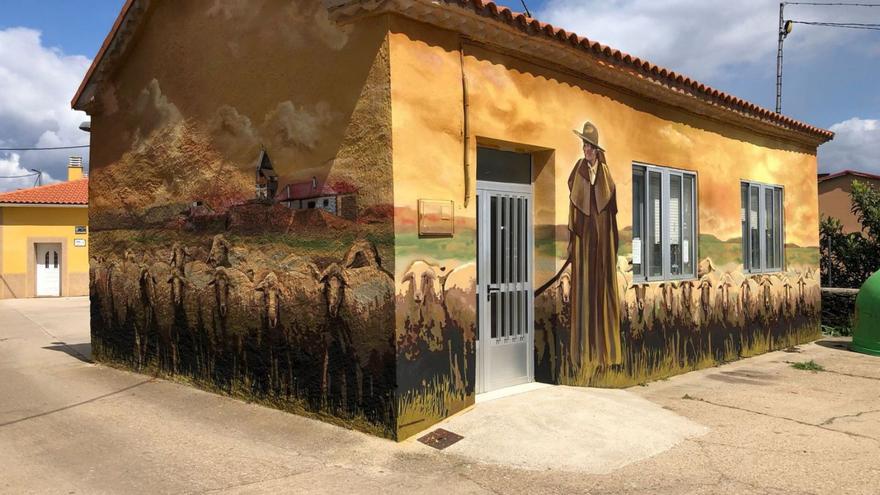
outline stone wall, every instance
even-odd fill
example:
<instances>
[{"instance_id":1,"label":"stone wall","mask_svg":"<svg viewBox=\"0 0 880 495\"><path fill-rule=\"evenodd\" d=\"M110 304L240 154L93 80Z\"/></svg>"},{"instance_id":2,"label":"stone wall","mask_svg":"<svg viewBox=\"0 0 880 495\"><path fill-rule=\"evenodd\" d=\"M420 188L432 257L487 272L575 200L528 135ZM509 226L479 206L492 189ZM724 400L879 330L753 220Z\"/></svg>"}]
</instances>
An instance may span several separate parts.
<instances>
[{"instance_id":1,"label":"stone wall","mask_svg":"<svg viewBox=\"0 0 880 495\"><path fill-rule=\"evenodd\" d=\"M858 293L858 289L840 288L822 288L822 325L836 327L851 327L852 323L852 319L855 309L855 303Z\"/></svg>"}]
</instances>

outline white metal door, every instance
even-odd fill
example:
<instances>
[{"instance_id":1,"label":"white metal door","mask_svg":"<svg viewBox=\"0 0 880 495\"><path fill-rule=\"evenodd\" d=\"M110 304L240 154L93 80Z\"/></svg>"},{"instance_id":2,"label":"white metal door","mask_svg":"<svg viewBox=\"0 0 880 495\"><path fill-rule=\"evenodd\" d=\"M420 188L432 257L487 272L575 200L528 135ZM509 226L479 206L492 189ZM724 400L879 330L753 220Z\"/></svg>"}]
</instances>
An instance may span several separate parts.
<instances>
[{"instance_id":1,"label":"white metal door","mask_svg":"<svg viewBox=\"0 0 880 495\"><path fill-rule=\"evenodd\" d=\"M533 335L533 294L532 277L533 255L532 214L532 185L478 181L477 187L478 231L478 310L479 326L477 348L477 392L481 393L505 387L533 381L534 340Z\"/></svg>"},{"instance_id":2,"label":"white metal door","mask_svg":"<svg viewBox=\"0 0 880 495\"><path fill-rule=\"evenodd\" d=\"M60 296L61 256L61 248L60 244L36 244L35 248L36 258L35 262L36 270L36 296L41 297L47 296L54 297Z\"/></svg>"}]
</instances>

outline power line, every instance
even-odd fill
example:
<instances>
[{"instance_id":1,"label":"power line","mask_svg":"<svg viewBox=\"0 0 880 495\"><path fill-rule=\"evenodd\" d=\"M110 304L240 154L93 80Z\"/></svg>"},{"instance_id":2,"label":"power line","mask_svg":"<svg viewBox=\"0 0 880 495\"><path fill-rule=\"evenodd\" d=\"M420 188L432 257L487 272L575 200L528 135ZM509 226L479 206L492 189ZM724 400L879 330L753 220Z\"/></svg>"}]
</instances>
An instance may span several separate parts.
<instances>
[{"instance_id":1,"label":"power line","mask_svg":"<svg viewBox=\"0 0 880 495\"><path fill-rule=\"evenodd\" d=\"M818 22L804 21L798 21L792 20L791 23L826 27L869 30L880 30L880 24L845 23Z\"/></svg>"},{"instance_id":2,"label":"power line","mask_svg":"<svg viewBox=\"0 0 880 495\"><path fill-rule=\"evenodd\" d=\"M0 148L0 151L31 151L54 150L79 149L84 148L89 148L91 145L79 145L77 146L72 146L50 147L42 147L20 148Z\"/></svg>"},{"instance_id":3,"label":"power line","mask_svg":"<svg viewBox=\"0 0 880 495\"><path fill-rule=\"evenodd\" d=\"M31 173L31 174L16 176L0 176L0 179L18 179L31 177L39 175L39 173Z\"/></svg>"},{"instance_id":4,"label":"power line","mask_svg":"<svg viewBox=\"0 0 880 495\"><path fill-rule=\"evenodd\" d=\"M790 5L801 5L824 6L839 6L862 7L880 7L880 3L850 3L828 2L782 2L783 4Z\"/></svg>"}]
</instances>

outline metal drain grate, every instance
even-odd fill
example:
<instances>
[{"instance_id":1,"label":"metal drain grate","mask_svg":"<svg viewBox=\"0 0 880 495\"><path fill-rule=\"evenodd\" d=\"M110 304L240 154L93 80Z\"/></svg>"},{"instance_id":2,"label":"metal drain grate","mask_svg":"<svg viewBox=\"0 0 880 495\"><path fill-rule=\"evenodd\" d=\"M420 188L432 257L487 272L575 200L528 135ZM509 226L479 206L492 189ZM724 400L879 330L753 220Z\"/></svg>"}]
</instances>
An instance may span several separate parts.
<instances>
[{"instance_id":1,"label":"metal drain grate","mask_svg":"<svg viewBox=\"0 0 880 495\"><path fill-rule=\"evenodd\" d=\"M463 439L464 437L455 433L440 428L418 439L419 442L439 450L443 450Z\"/></svg>"}]
</instances>

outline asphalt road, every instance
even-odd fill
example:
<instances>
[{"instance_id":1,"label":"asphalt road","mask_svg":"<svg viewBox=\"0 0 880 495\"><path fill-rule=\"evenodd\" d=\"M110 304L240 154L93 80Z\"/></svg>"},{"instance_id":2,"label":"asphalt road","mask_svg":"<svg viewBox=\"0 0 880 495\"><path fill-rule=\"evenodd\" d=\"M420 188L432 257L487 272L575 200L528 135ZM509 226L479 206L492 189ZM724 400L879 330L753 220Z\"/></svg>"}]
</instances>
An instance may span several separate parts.
<instances>
[{"instance_id":1,"label":"asphalt road","mask_svg":"<svg viewBox=\"0 0 880 495\"><path fill-rule=\"evenodd\" d=\"M501 464L505 456L481 456L480 452L435 451L412 440L398 444L293 415L207 393L182 385L93 364L89 361L88 300L76 299L0 301L0 492L7 493L415 493L659 493L663 494L836 493L877 494L880 484L880 359L851 353L833 339L803 346L795 352L778 352L636 388L620 394L620 407L605 403L592 417L592 429L580 430L573 420L571 436L607 425L601 439L633 434L625 418L628 404L662 408L668 416L659 415L656 428L661 431L674 421L697 425L701 434L688 436L630 462L617 458L615 467L599 474L567 465L564 470L542 465L527 469ZM794 370L789 363L813 359L826 367L825 373ZM601 455L595 434L582 433L584 449ZM541 451L552 452L556 433L549 434ZM486 441L485 452L499 447ZM466 415L481 413L479 405ZM589 401L575 407L590 409ZM613 393L602 400L617 400Z\"/></svg>"}]
</instances>

